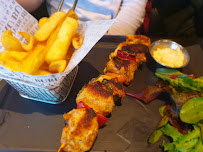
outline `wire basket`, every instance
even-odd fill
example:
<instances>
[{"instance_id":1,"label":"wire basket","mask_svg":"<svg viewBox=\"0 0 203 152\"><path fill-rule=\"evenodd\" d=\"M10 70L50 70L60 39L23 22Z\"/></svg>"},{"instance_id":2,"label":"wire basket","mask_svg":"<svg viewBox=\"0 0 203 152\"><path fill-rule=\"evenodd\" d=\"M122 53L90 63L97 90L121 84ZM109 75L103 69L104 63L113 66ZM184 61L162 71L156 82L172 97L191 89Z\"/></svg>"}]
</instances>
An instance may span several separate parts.
<instances>
[{"instance_id":1,"label":"wire basket","mask_svg":"<svg viewBox=\"0 0 203 152\"><path fill-rule=\"evenodd\" d=\"M67 97L71 89L76 76L78 71L78 66L76 66L69 74L65 76L63 80L56 86L49 88L39 86L33 83L27 82L6 77L7 76L0 75L0 78L4 79L5 81L18 91L21 96L28 99L39 101L52 104L58 104L64 101Z\"/></svg>"}]
</instances>

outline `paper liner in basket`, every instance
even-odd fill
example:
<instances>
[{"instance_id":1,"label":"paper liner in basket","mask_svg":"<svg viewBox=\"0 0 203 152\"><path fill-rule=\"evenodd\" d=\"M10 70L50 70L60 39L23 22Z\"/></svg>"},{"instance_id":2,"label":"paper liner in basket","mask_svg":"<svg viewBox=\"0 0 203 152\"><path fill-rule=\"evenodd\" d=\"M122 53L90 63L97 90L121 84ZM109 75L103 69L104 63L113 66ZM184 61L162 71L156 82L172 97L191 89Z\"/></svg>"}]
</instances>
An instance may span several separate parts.
<instances>
[{"instance_id":1,"label":"paper liner in basket","mask_svg":"<svg viewBox=\"0 0 203 152\"><path fill-rule=\"evenodd\" d=\"M110 27L113 24L114 20L101 20L97 21L91 21L85 22L79 25L78 32L79 33L84 36L84 40L83 44L80 49L76 50L75 50L67 67L65 71L66 72L49 75L38 76L34 76L30 75L20 72L13 72L5 68L4 66L0 65L0 74L8 77L11 79L17 79L26 82L31 82L43 87L54 86L60 83L66 75L74 69L88 53L95 44L97 43ZM13 31L13 35L23 42L25 40L17 33L20 32L26 32L32 35L33 35L37 32L38 28L38 21L30 14L24 9L14 0L0 0L0 36L5 30L9 29ZM4 49L1 43L0 44L0 52L4 51Z\"/></svg>"}]
</instances>

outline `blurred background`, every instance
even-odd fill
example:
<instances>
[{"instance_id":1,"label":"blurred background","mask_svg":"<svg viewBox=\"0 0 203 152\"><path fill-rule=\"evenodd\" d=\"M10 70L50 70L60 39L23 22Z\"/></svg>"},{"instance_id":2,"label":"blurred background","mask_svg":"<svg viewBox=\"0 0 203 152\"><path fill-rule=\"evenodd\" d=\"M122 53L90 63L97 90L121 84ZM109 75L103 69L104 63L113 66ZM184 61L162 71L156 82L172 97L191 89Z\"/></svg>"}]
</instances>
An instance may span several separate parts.
<instances>
[{"instance_id":1,"label":"blurred background","mask_svg":"<svg viewBox=\"0 0 203 152\"><path fill-rule=\"evenodd\" d=\"M179 39L190 45L197 43L200 44L200 45L203 50L203 0L148 0L148 2L146 8L146 13L143 25L140 28L136 33L137 34L141 34L149 36L150 38L153 37L158 38L156 39L162 38ZM47 10L45 2L36 10L31 14L36 17L38 20L42 17L47 17L49 16Z\"/></svg>"}]
</instances>

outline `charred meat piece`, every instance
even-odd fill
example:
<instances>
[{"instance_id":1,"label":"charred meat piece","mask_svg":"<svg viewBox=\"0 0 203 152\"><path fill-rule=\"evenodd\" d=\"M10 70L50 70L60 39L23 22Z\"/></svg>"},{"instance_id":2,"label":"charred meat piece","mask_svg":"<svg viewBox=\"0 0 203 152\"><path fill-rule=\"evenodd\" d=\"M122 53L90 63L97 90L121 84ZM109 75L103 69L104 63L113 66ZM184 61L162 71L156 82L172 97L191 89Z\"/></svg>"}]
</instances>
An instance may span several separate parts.
<instances>
[{"instance_id":1,"label":"charred meat piece","mask_svg":"<svg viewBox=\"0 0 203 152\"><path fill-rule=\"evenodd\" d=\"M127 45L123 47L121 51L128 56L130 56L136 58L136 62L139 64L140 64L144 62L146 62L145 52L146 53L150 52L149 51L149 49L146 45L140 44L130 44L132 45ZM118 56L118 53L117 54Z\"/></svg>"},{"instance_id":2,"label":"charred meat piece","mask_svg":"<svg viewBox=\"0 0 203 152\"><path fill-rule=\"evenodd\" d=\"M84 85L84 86L79 92L76 99L77 104L81 101L85 103L85 104L91 108L97 113L101 114L104 116L105 116L109 115L112 111L114 106L115 106L113 98L113 93L108 90L101 82L96 81L96 82L91 83Z\"/></svg>"},{"instance_id":3,"label":"charred meat piece","mask_svg":"<svg viewBox=\"0 0 203 152\"><path fill-rule=\"evenodd\" d=\"M123 97L125 96L125 86L124 88L123 84L119 83L116 82L116 78L115 80L111 79L112 80L103 79L102 83L103 83L108 90L112 91L114 96Z\"/></svg>"},{"instance_id":4,"label":"charred meat piece","mask_svg":"<svg viewBox=\"0 0 203 152\"><path fill-rule=\"evenodd\" d=\"M124 97L125 95L125 87L122 83L118 82L118 77L115 77L115 75L112 76L108 75L100 75L96 78L94 78L88 83L93 83L97 81L101 82L107 89L108 90L113 93L113 96Z\"/></svg>"},{"instance_id":5,"label":"charred meat piece","mask_svg":"<svg viewBox=\"0 0 203 152\"><path fill-rule=\"evenodd\" d=\"M129 85L131 81L132 81L134 77L134 73L137 69L137 63L135 61L131 60L125 60L118 57L114 57L106 64L106 68L104 70L105 75L107 73L114 73L123 75L126 79L126 81L124 83L127 85Z\"/></svg>"},{"instance_id":6,"label":"charred meat piece","mask_svg":"<svg viewBox=\"0 0 203 152\"><path fill-rule=\"evenodd\" d=\"M88 151L92 146L96 138L98 131L98 123L96 113L92 110L94 109L88 109L83 108L79 109L74 109L68 113L63 115L66 125L63 129L61 140L61 146L58 151L59 152L63 151L72 152L81 152Z\"/></svg>"},{"instance_id":7,"label":"charred meat piece","mask_svg":"<svg viewBox=\"0 0 203 152\"><path fill-rule=\"evenodd\" d=\"M146 58L145 55L148 51L149 53L149 49L146 45L140 44L134 44L127 42L122 42L124 43L120 43L117 48L113 53L111 53L109 57L110 59L116 56L121 58L123 59L132 60L136 61L136 62L138 65L144 62L146 62Z\"/></svg>"}]
</instances>

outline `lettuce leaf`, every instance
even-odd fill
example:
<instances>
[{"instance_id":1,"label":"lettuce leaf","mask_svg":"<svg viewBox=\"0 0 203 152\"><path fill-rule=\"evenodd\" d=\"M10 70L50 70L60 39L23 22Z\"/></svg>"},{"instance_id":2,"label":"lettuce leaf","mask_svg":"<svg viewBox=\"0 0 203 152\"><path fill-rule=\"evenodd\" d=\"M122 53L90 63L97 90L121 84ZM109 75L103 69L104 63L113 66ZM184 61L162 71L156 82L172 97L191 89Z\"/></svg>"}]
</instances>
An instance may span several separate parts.
<instances>
[{"instance_id":1,"label":"lettuce leaf","mask_svg":"<svg viewBox=\"0 0 203 152\"><path fill-rule=\"evenodd\" d=\"M177 142L174 142L175 147L175 151L180 152L190 152L195 149L195 147L199 140L198 138L195 138L191 139L191 140L181 144Z\"/></svg>"},{"instance_id":2,"label":"lettuce leaf","mask_svg":"<svg viewBox=\"0 0 203 152\"><path fill-rule=\"evenodd\" d=\"M160 78L169 82L173 87L181 89L184 91L198 91L202 92L203 90L203 76L198 78L197 78L193 75L188 75L180 72L180 71L172 69L162 68L158 68L156 71L155 75Z\"/></svg>"},{"instance_id":3,"label":"lettuce leaf","mask_svg":"<svg viewBox=\"0 0 203 152\"><path fill-rule=\"evenodd\" d=\"M181 145L182 144L191 140L194 138L200 138L200 128L196 125L194 125L194 130L183 136L178 139L178 141Z\"/></svg>"},{"instance_id":4,"label":"lettuce leaf","mask_svg":"<svg viewBox=\"0 0 203 152\"><path fill-rule=\"evenodd\" d=\"M203 147L200 136L200 129L198 125L196 124L192 126L194 126L194 130L185 135L180 134L174 127L169 124L166 125L166 126L162 128L163 133L168 136L172 138L174 140L170 143L165 143L167 142L163 141L162 146L164 147L164 151L175 152L198 152L203 151Z\"/></svg>"},{"instance_id":5,"label":"lettuce leaf","mask_svg":"<svg viewBox=\"0 0 203 152\"><path fill-rule=\"evenodd\" d=\"M167 126L166 124L162 130L164 134L165 135L166 135L172 138L174 142L175 141L176 141L183 136L180 132L176 130L177 129L169 124L167 124Z\"/></svg>"},{"instance_id":6,"label":"lettuce leaf","mask_svg":"<svg viewBox=\"0 0 203 152\"><path fill-rule=\"evenodd\" d=\"M199 97L197 98L193 98L186 102L182 107L180 113L180 118L182 121L190 124L194 124L199 122L199 121L203 120L203 97Z\"/></svg>"},{"instance_id":7,"label":"lettuce leaf","mask_svg":"<svg viewBox=\"0 0 203 152\"><path fill-rule=\"evenodd\" d=\"M199 152L203 151L203 145L201 140L200 139L194 148L195 149L191 152Z\"/></svg>"}]
</instances>

